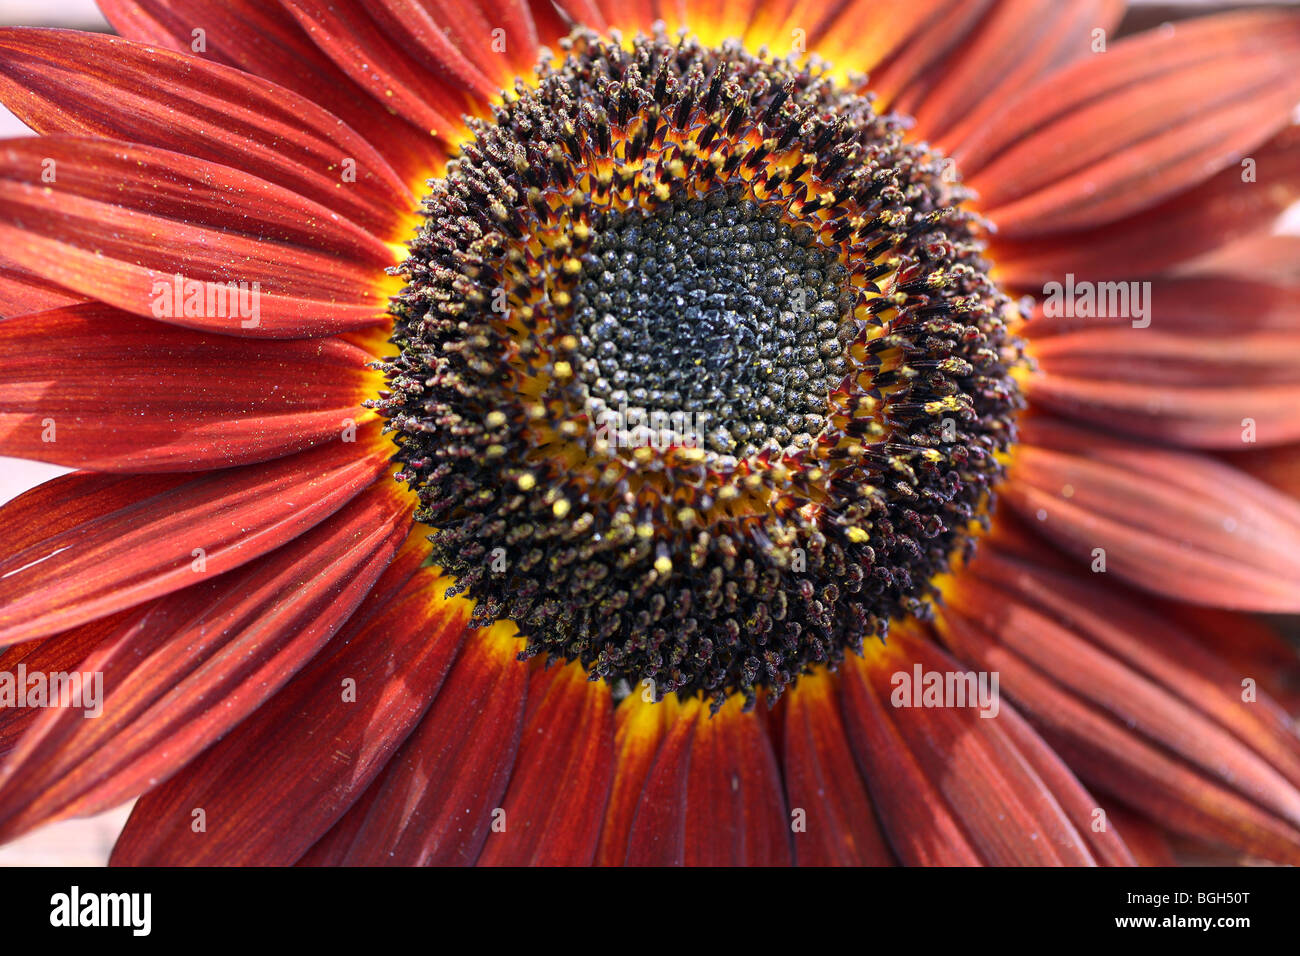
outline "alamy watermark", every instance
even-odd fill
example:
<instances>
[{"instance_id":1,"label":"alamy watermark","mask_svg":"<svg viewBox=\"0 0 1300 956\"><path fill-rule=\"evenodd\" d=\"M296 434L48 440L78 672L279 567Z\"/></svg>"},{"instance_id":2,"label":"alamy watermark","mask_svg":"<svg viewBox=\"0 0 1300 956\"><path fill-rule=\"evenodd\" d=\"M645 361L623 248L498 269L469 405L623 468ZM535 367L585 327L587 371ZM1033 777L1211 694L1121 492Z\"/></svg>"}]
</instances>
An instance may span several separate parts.
<instances>
[{"instance_id":1,"label":"alamy watermark","mask_svg":"<svg viewBox=\"0 0 1300 956\"><path fill-rule=\"evenodd\" d=\"M89 672L60 672L28 671L25 664L19 663L15 671L0 671L0 707L33 708L82 708L85 717L100 717L103 711L103 673L99 671Z\"/></svg>"},{"instance_id":2,"label":"alamy watermark","mask_svg":"<svg viewBox=\"0 0 1300 956\"><path fill-rule=\"evenodd\" d=\"M225 283L188 279L176 273L170 280L154 280L151 292L151 310L154 316L161 319L184 317L195 318L238 318L242 328L257 328L260 324L260 304L261 282L231 281Z\"/></svg>"},{"instance_id":3,"label":"alamy watermark","mask_svg":"<svg viewBox=\"0 0 1300 956\"><path fill-rule=\"evenodd\" d=\"M1050 318L1068 317L1091 318L1131 318L1133 328L1147 328L1151 321L1151 281L1121 281L1093 282L1087 280L1077 281L1073 273L1066 273L1065 282L1047 282L1043 288L1043 314Z\"/></svg>"},{"instance_id":4,"label":"alamy watermark","mask_svg":"<svg viewBox=\"0 0 1300 956\"><path fill-rule=\"evenodd\" d=\"M897 671L891 677L892 692L890 699L894 708L977 708L981 718L995 718L999 711L999 672L973 671L926 671L920 663L915 663L912 671Z\"/></svg>"}]
</instances>

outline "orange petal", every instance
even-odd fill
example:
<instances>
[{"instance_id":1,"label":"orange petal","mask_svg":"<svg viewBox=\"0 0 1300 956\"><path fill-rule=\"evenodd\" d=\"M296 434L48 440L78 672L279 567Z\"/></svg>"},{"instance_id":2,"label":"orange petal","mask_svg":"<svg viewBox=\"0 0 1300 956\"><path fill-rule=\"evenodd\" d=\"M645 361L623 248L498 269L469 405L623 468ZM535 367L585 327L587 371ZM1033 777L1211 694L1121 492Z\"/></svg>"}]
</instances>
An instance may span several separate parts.
<instances>
[{"instance_id":1,"label":"orange petal","mask_svg":"<svg viewBox=\"0 0 1300 956\"><path fill-rule=\"evenodd\" d=\"M95 813L116 805L172 775L272 697L322 648L354 611L396 553L411 524L405 496L384 484L370 488L336 515L277 552L232 573L182 591L141 610L79 665L81 670L103 674L102 714L89 721L79 709L48 709L28 729L0 771L0 835L7 838L50 820Z\"/></svg>"},{"instance_id":2,"label":"orange petal","mask_svg":"<svg viewBox=\"0 0 1300 956\"><path fill-rule=\"evenodd\" d=\"M891 866L895 862L877 822L866 787L858 771L839 712L838 691L829 673L803 675L783 699L784 737L783 765L788 805L794 814L805 814L794 834L795 855L800 866Z\"/></svg>"},{"instance_id":3,"label":"orange petal","mask_svg":"<svg viewBox=\"0 0 1300 956\"><path fill-rule=\"evenodd\" d=\"M1134 444L1043 419L1023 422L1022 439L1001 495L1006 502L1047 537L1085 563L1095 562L1102 548L1108 572L1145 589L1193 603L1246 610L1286 612L1300 610L1300 503L1239 470L1208 457Z\"/></svg>"},{"instance_id":4,"label":"orange petal","mask_svg":"<svg viewBox=\"0 0 1300 956\"><path fill-rule=\"evenodd\" d=\"M501 806L502 829L492 828L477 864L481 865L589 865L594 858L613 777L613 703L607 684L589 681L584 669L576 663L535 670L530 681L527 712L518 757Z\"/></svg>"},{"instance_id":5,"label":"orange petal","mask_svg":"<svg viewBox=\"0 0 1300 956\"><path fill-rule=\"evenodd\" d=\"M201 469L255 463L339 438L375 416L360 404L374 393L373 375L364 368L371 356L337 339L270 342L202 334L140 319L99 303L88 303L0 322L0 453L76 467L135 472Z\"/></svg>"},{"instance_id":6,"label":"orange petal","mask_svg":"<svg viewBox=\"0 0 1300 956\"><path fill-rule=\"evenodd\" d=\"M298 860L366 788L421 719L437 692L465 635L471 602L441 597L451 579L440 579L436 569L415 570L392 564L375 586L381 590L390 576L405 577L396 594L377 602L368 598L326 648L302 672L242 724L162 786L140 799L114 848L112 865L288 865ZM192 810L202 806L207 827L196 832Z\"/></svg>"},{"instance_id":7,"label":"orange petal","mask_svg":"<svg viewBox=\"0 0 1300 956\"><path fill-rule=\"evenodd\" d=\"M265 464L195 476L112 478L66 476L47 482L0 508L7 534L0 555L0 644L47 636L222 574L285 544L334 513L376 479L386 466L379 442L371 434L358 446L337 442ZM91 490L83 500L69 496L75 490Z\"/></svg>"},{"instance_id":8,"label":"orange petal","mask_svg":"<svg viewBox=\"0 0 1300 956\"><path fill-rule=\"evenodd\" d=\"M259 14L256 27L241 22L229 3L196 11L175 10L182 42L162 44L185 51L183 55L158 48L159 38L151 33L148 46L97 33L36 29L0 29L0 99L26 123L41 134L63 133L121 140L166 149L238 169L255 170L263 178L321 204L385 239L393 239L415 203L404 179L370 143L387 144L385 136L362 136L317 103L317 96L333 109L345 102L320 76L294 92L258 76L283 82L277 71L303 65L303 59L266 51L258 58L251 75L191 54L195 24L202 24L214 49L231 42L274 45L274 35L256 31L269 26ZM344 181L343 160L354 159L355 180ZM221 29L228 17L236 21Z\"/></svg>"},{"instance_id":9,"label":"orange petal","mask_svg":"<svg viewBox=\"0 0 1300 956\"><path fill-rule=\"evenodd\" d=\"M1022 238L1096 226L1143 210L1200 182L1252 151L1288 123L1289 114L1300 98L1300 81L1293 64L1300 51L1300 18L1281 12L1246 12L1202 19L1119 40L1108 51L1081 59L1022 92L998 122L985 126L986 134L965 145L954 157L968 184L980 194L979 206L1008 238Z\"/></svg>"},{"instance_id":10,"label":"orange petal","mask_svg":"<svg viewBox=\"0 0 1300 956\"><path fill-rule=\"evenodd\" d=\"M298 862L302 865L462 865L475 863L494 825L500 821L501 802L516 759L528 694L527 667L515 659L519 645L512 626L503 624L489 630L470 634L427 715L366 792L332 831Z\"/></svg>"}]
</instances>

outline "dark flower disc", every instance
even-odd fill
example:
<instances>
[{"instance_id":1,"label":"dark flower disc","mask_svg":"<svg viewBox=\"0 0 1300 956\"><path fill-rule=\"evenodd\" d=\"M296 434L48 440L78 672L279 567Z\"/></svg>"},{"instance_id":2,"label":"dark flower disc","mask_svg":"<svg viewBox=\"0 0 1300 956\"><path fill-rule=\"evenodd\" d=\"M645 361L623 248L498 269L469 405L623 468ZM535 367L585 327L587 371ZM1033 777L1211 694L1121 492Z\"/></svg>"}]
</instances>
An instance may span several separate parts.
<instances>
[{"instance_id":1,"label":"dark flower disc","mask_svg":"<svg viewBox=\"0 0 1300 956\"><path fill-rule=\"evenodd\" d=\"M935 582L989 511L1020 399L1011 373L1024 357L1004 325L1014 308L987 277L977 216L959 207L967 194L942 156L904 140L904 119L875 114L869 98L838 86L818 68L655 35L619 45L579 30L529 85L521 81L431 186L393 310L397 355L385 366L391 390L377 404L390 422L402 478L418 495L436 561L476 600L476 622L512 618L527 641L525 653L580 660L594 676L714 697L781 690L814 663L835 663L869 637L885 637L891 617L924 614Z\"/></svg>"}]
</instances>

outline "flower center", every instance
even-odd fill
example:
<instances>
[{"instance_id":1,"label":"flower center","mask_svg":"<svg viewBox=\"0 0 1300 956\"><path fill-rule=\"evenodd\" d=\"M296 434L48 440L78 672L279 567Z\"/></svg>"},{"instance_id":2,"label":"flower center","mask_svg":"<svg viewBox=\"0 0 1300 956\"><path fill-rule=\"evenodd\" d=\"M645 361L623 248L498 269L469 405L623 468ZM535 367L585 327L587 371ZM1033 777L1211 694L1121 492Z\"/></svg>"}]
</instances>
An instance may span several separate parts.
<instances>
[{"instance_id":1,"label":"flower center","mask_svg":"<svg viewBox=\"0 0 1300 956\"><path fill-rule=\"evenodd\" d=\"M390 392L374 403L388 417L403 478L419 498L418 517L432 527L432 555L477 602L476 621L513 618L526 640L525 652L581 661L596 677L653 684L654 693L775 694L816 663L835 663L903 614L925 614L935 579L986 513L1020 402L1010 371L1023 357L1003 324L1011 304L989 281L976 222L943 158L902 138L903 119L875 114L868 98L840 88L813 68L658 35L619 45L578 30L530 84L520 81L431 187L404 272L408 285L392 307L397 355L386 366Z\"/></svg>"},{"instance_id":2,"label":"flower center","mask_svg":"<svg viewBox=\"0 0 1300 956\"><path fill-rule=\"evenodd\" d=\"M808 448L825 426L826 398L849 370L843 348L857 334L849 312L854 300L845 270L831 250L819 247L810 228L782 222L776 205L763 208L739 191L718 190L706 198L667 203L651 212L638 209L605 213L595 227L572 303L580 343L575 352L592 419L618 425L623 443L694 444L723 455L753 456L762 446ZM631 420L643 431L626 434Z\"/></svg>"}]
</instances>

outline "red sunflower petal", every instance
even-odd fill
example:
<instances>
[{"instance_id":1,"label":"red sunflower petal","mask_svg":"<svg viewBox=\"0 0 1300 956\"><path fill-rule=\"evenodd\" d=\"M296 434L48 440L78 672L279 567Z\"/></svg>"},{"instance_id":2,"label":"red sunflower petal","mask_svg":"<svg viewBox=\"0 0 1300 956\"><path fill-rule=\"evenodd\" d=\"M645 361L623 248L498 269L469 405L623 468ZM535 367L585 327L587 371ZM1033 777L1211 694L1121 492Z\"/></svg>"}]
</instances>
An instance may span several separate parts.
<instances>
[{"instance_id":1,"label":"red sunflower petal","mask_svg":"<svg viewBox=\"0 0 1300 956\"><path fill-rule=\"evenodd\" d=\"M1054 336L1033 342L1031 351L1043 371L1028 380L1027 393L1032 402L1072 418L1167 443L1198 448L1241 449L1243 440L1243 422L1255 422L1254 439L1263 446L1300 441L1300 331L1193 336L1166 333L1144 328L1105 328Z\"/></svg>"},{"instance_id":2,"label":"red sunflower petal","mask_svg":"<svg viewBox=\"0 0 1300 956\"><path fill-rule=\"evenodd\" d=\"M707 710L696 697L681 702L664 736L647 777L631 823L625 864L637 866L684 865L686 858L686 810L687 786L697 721L708 718Z\"/></svg>"},{"instance_id":3,"label":"red sunflower petal","mask_svg":"<svg viewBox=\"0 0 1300 956\"><path fill-rule=\"evenodd\" d=\"M1267 484L1284 492L1294 499L1300 500L1300 445L1293 444L1282 447L1270 448L1257 451L1247 451L1229 458L1232 463L1248 472Z\"/></svg>"},{"instance_id":4,"label":"red sunflower petal","mask_svg":"<svg viewBox=\"0 0 1300 956\"><path fill-rule=\"evenodd\" d=\"M1138 862L1122 833L1109 826L1098 813L1097 800L1082 787L1070 768L1021 715L1011 708L999 712L1000 726L1008 739L1058 800L1063 811L1100 865L1115 866L1134 866Z\"/></svg>"},{"instance_id":5,"label":"red sunflower petal","mask_svg":"<svg viewBox=\"0 0 1300 956\"><path fill-rule=\"evenodd\" d=\"M1157 332L1193 333L1200 336L1263 332L1292 332L1300 330L1300 288L1242 277L1217 276L1153 276L1148 300L1151 304ZM1019 333L1035 341L1035 350L1041 348L1038 339L1062 333L1116 326L1132 326L1132 316L1110 315L1088 317L1044 314L1044 303L1039 302L1031 319L1020 328Z\"/></svg>"},{"instance_id":6,"label":"red sunflower petal","mask_svg":"<svg viewBox=\"0 0 1300 956\"><path fill-rule=\"evenodd\" d=\"M686 782L685 819L685 864L691 866L784 866L794 862L791 845L793 818L786 809L777 759L763 714L756 710L745 714L741 697L731 697L715 714L702 714L695 724L690 767Z\"/></svg>"},{"instance_id":7,"label":"red sunflower petal","mask_svg":"<svg viewBox=\"0 0 1300 956\"><path fill-rule=\"evenodd\" d=\"M1228 167L1205 182L1150 209L1109 224L1064 235L1026 241L996 236L990 243L990 258L996 262L995 277L1009 286L1040 292L1045 283L1062 281L1067 274L1092 281L1151 276L1238 239L1267 228L1300 194L1300 127L1290 127L1253 152L1260 181L1244 183L1241 168Z\"/></svg>"},{"instance_id":8,"label":"red sunflower petal","mask_svg":"<svg viewBox=\"0 0 1300 956\"><path fill-rule=\"evenodd\" d=\"M303 865L464 865L474 863L500 816L501 801L513 768L520 742L528 691L528 668L515 659L520 645L512 625L500 624L489 630L471 633L426 716L365 794L330 833L299 862Z\"/></svg>"},{"instance_id":9,"label":"red sunflower petal","mask_svg":"<svg viewBox=\"0 0 1300 956\"><path fill-rule=\"evenodd\" d=\"M1150 820L1118 804L1113 804L1104 808L1109 822L1117 828L1127 846L1140 866L1149 867L1155 866L1170 867L1177 865L1177 860L1164 832Z\"/></svg>"},{"instance_id":10,"label":"red sunflower petal","mask_svg":"<svg viewBox=\"0 0 1300 956\"><path fill-rule=\"evenodd\" d=\"M0 180L31 183L44 182L47 171L62 193L102 201L179 222L196 224L293 248L335 254L366 270L383 270L395 264L394 253L388 245L328 206L246 172L168 150L113 141L58 135L4 141L0 155Z\"/></svg>"},{"instance_id":11,"label":"red sunflower petal","mask_svg":"<svg viewBox=\"0 0 1300 956\"><path fill-rule=\"evenodd\" d=\"M116 631L132 612L122 613L88 623L48 639L18 643L0 652L0 673L17 675L19 666L23 667L27 674L71 674L77 671L77 665L87 657L91 650ZM0 709L0 761L4 760L22 734L43 711L32 707L7 706Z\"/></svg>"},{"instance_id":12,"label":"red sunflower petal","mask_svg":"<svg viewBox=\"0 0 1300 956\"><path fill-rule=\"evenodd\" d=\"M379 477L387 465L379 436L367 433L358 445L337 442L265 464L206 474L149 477L65 476L43 484L0 508L7 534L0 556L0 644L47 636L213 577L272 551L330 516ZM74 489L88 493L80 499L69 496Z\"/></svg>"},{"instance_id":13,"label":"red sunflower petal","mask_svg":"<svg viewBox=\"0 0 1300 956\"><path fill-rule=\"evenodd\" d=\"M530 680L527 711L518 756L501 808L501 829L493 828L479 858L479 865L589 865L594 858L613 777L613 703L607 684L591 681L577 662L535 670Z\"/></svg>"},{"instance_id":14,"label":"red sunflower petal","mask_svg":"<svg viewBox=\"0 0 1300 956\"><path fill-rule=\"evenodd\" d=\"M897 706L906 694L899 673L911 678L915 669L941 674L966 670L925 641L895 627L888 647L868 647L869 660L849 656L842 671L842 702L847 733L893 849L905 864L1084 865L1095 863L1087 841L1076 828L1049 786L994 718L984 718L975 707Z\"/></svg>"},{"instance_id":15,"label":"red sunflower petal","mask_svg":"<svg viewBox=\"0 0 1300 956\"><path fill-rule=\"evenodd\" d=\"M889 109L901 92L924 79L949 52L959 47L982 22L994 0L928 0L883 5L872 1L853 3L809 49L850 68L871 74L868 89L878 96L881 109Z\"/></svg>"},{"instance_id":16,"label":"red sunflower petal","mask_svg":"<svg viewBox=\"0 0 1300 956\"><path fill-rule=\"evenodd\" d=\"M1273 627L1255 615L1197 607L1167 601L1162 609L1165 615L1179 624L1191 638L1210 650L1213 655L1233 668L1243 681L1247 678L1253 680L1293 718L1300 715L1300 661L1293 645Z\"/></svg>"},{"instance_id":17,"label":"red sunflower petal","mask_svg":"<svg viewBox=\"0 0 1300 956\"><path fill-rule=\"evenodd\" d=\"M104 35L71 31L17 28L0 30L0 99L26 123L42 134L61 133L116 139L173 150L198 159L248 171L325 206L385 239L397 239L415 204L406 181L365 138L311 100L275 84L216 63ZM186 50L194 24L206 24L216 44L229 35L218 33L214 20L227 14L209 5L202 14L185 21Z\"/></svg>"},{"instance_id":18,"label":"red sunflower petal","mask_svg":"<svg viewBox=\"0 0 1300 956\"><path fill-rule=\"evenodd\" d=\"M413 125L448 143L458 139L464 130L460 115L483 108L500 89L456 48L417 6L408 11L416 22L401 33L392 35L373 19L361 5L332 3L327 0L282 0L286 8L326 56L358 86ZM417 50L425 55L416 59Z\"/></svg>"},{"instance_id":19,"label":"red sunflower petal","mask_svg":"<svg viewBox=\"0 0 1300 956\"><path fill-rule=\"evenodd\" d=\"M88 297L72 292L37 274L7 262L0 254L0 319L4 319L74 305L88 300Z\"/></svg>"},{"instance_id":20,"label":"red sunflower petal","mask_svg":"<svg viewBox=\"0 0 1300 956\"><path fill-rule=\"evenodd\" d=\"M1029 562L1001 557L996 550L987 550L970 565L949 600L952 606L1039 670L1056 676L1061 684L1096 703L1191 762L1224 768L1222 772L1239 786L1253 791L1259 800L1271 799L1279 811L1300 806L1300 743L1294 737L1289 717L1266 696L1245 702L1240 675L1159 615L1145 610L1113 583L1105 584L1100 574L1089 576L1045 571Z\"/></svg>"},{"instance_id":21,"label":"red sunflower petal","mask_svg":"<svg viewBox=\"0 0 1300 956\"><path fill-rule=\"evenodd\" d=\"M331 62L277 0L228 0L218 5L206 0L98 0L107 18L123 37L186 54L196 54L206 61L236 67L256 77L263 77L313 103L321 103L359 134L362 141L374 146L405 184L417 185L429 176L432 162L442 160L442 150L427 131L416 128L386 108L376 109L374 99ZM203 50L196 51L195 24L204 23Z\"/></svg>"},{"instance_id":22,"label":"red sunflower petal","mask_svg":"<svg viewBox=\"0 0 1300 956\"><path fill-rule=\"evenodd\" d=\"M800 866L891 866L895 861L877 823L871 801L850 749L838 705L838 689L829 673L803 675L782 700L784 728L783 770L788 804L794 814L802 810L806 817L793 833L797 861Z\"/></svg>"},{"instance_id":23,"label":"red sunflower petal","mask_svg":"<svg viewBox=\"0 0 1300 956\"><path fill-rule=\"evenodd\" d=\"M743 712L741 698L732 698L714 715L696 699L683 700L659 748L632 821L626 861L629 865L784 865L792 862L791 841L792 818L786 811L778 766L769 731L759 711Z\"/></svg>"},{"instance_id":24,"label":"red sunflower petal","mask_svg":"<svg viewBox=\"0 0 1300 956\"><path fill-rule=\"evenodd\" d=\"M201 334L130 316L101 303L89 303L0 322L0 453L75 467L112 471L189 471L264 461L334 439L375 416L360 404L374 392L369 354L337 339L267 342Z\"/></svg>"},{"instance_id":25,"label":"red sunflower petal","mask_svg":"<svg viewBox=\"0 0 1300 956\"><path fill-rule=\"evenodd\" d=\"M436 569L413 570L393 565L375 586L382 589L390 575L407 579L397 592L377 605L368 599L318 657L251 717L162 786L140 799L113 851L112 865L290 865L328 830L375 777L419 721L434 698L465 635L471 602L441 597L452 580L439 578ZM203 807L207 827L195 831L192 809Z\"/></svg>"},{"instance_id":26,"label":"red sunflower petal","mask_svg":"<svg viewBox=\"0 0 1300 956\"><path fill-rule=\"evenodd\" d=\"M1300 236L1267 233L1248 236L1224 245L1187 264L1182 268L1187 272L1218 276L1237 276L1263 282L1287 284L1293 286L1300 282Z\"/></svg>"},{"instance_id":27,"label":"red sunflower petal","mask_svg":"<svg viewBox=\"0 0 1300 956\"><path fill-rule=\"evenodd\" d=\"M102 673L105 693L99 718L87 721L77 710L48 709L23 736L0 772L0 833L6 839L46 821L109 809L173 774L277 693L326 643L354 611L395 554L410 527L409 506L397 489L381 485L369 489L336 515L269 556L211 582L186 589L132 615L125 626L81 663L80 670Z\"/></svg>"},{"instance_id":28,"label":"red sunflower petal","mask_svg":"<svg viewBox=\"0 0 1300 956\"><path fill-rule=\"evenodd\" d=\"M1300 18L1284 13L1251 12L1205 19L1120 40L1108 51L1076 62L1024 91L987 133L956 151L955 158L968 184L980 194L979 204L1005 237L1021 238L1095 226L1132 214L1197 184L1247 154L1288 123L1289 114L1300 99L1300 81L1293 64L1300 52Z\"/></svg>"},{"instance_id":29,"label":"red sunflower petal","mask_svg":"<svg viewBox=\"0 0 1300 956\"><path fill-rule=\"evenodd\" d=\"M31 139L6 142L0 150L0 233L11 261L77 292L87 294L138 315L234 335L286 337L334 333L376 324L387 307L384 270L395 263L394 251L356 229L330 225L328 210L296 200L295 195L230 169L147 148L60 140ZM66 174L44 183L43 148L63 163ZM234 231L230 224L251 218L250 233ZM230 212L231 204L242 210L239 217ZM325 238L312 243L313 230Z\"/></svg>"},{"instance_id":30,"label":"red sunflower petal","mask_svg":"<svg viewBox=\"0 0 1300 956\"><path fill-rule=\"evenodd\" d=\"M1079 560L1093 563L1102 548L1108 572L1148 590L1192 603L1238 609L1283 612L1300 610L1300 503L1232 467L1208 457L1134 444L1040 418L1026 421L1002 497L1025 519Z\"/></svg>"},{"instance_id":31,"label":"red sunflower petal","mask_svg":"<svg viewBox=\"0 0 1300 956\"><path fill-rule=\"evenodd\" d=\"M615 771L609 802L606 809L595 861L598 866L620 866L626 861L630 835L639 800L668 729L675 724L680 707L674 695L658 703L645 700L639 691L625 698L615 711Z\"/></svg>"},{"instance_id":32,"label":"red sunflower petal","mask_svg":"<svg viewBox=\"0 0 1300 956\"><path fill-rule=\"evenodd\" d=\"M495 0L489 8L477 0L363 0L365 7L387 35L399 39L399 46L415 54L434 74L456 76L467 88L477 89L485 99L512 85L516 76L530 77L538 61L538 38L527 0ZM487 87L476 86L480 78L487 79Z\"/></svg>"},{"instance_id":33,"label":"red sunflower petal","mask_svg":"<svg viewBox=\"0 0 1300 956\"><path fill-rule=\"evenodd\" d=\"M1222 731L1211 732L1214 725L1140 675L1071 637L1070 629L1031 612L985 582L960 587L949 599L963 604L943 610L938 624L945 643L965 660L1002 675L1002 686L1062 758L1092 787L1140 807L1176 830L1238 847L1274 860L1300 860L1300 831L1293 823L1300 808L1300 794L1246 746ZM1054 664L1043 663L1048 653L1063 657Z\"/></svg>"},{"instance_id":34,"label":"red sunflower petal","mask_svg":"<svg viewBox=\"0 0 1300 956\"><path fill-rule=\"evenodd\" d=\"M1012 99L1036 79L1062 65L1091 54L1092 33L1099 29L1109 36L1124 13L1124 0L1086 0L1064 4L1056 0L1005 0L996 4L970 39L962 44L944 65L932 88L913 98L909 89L904 91L897 106L912 115L928 140L951 152L951 144L958 144L998 121Z\"/></svg>"}]
</instances>

